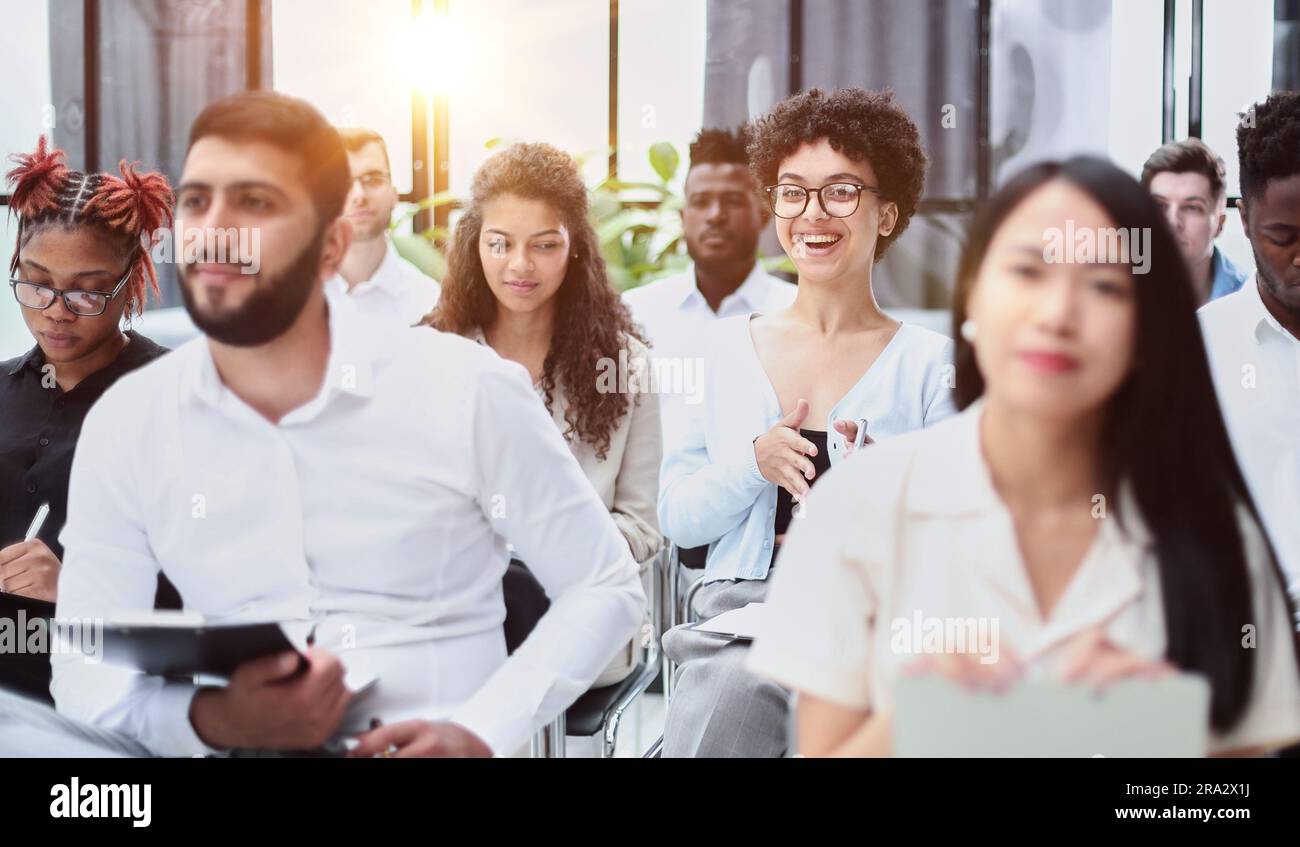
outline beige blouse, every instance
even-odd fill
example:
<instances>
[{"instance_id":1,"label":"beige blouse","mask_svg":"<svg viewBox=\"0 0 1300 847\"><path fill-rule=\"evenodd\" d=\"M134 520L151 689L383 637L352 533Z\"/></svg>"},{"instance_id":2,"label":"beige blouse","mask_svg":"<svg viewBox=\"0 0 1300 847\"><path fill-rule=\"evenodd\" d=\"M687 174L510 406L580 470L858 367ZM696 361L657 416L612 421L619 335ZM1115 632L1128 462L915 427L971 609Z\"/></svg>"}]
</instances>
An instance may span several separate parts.
<instances>
[{"instance_id":1,"label":"beige blouse","mask_svg":"<svg viewBox=\"0 0 1300 847\"><path fill-rule=\"evenodd\" d=\"M597 458L594 447L574 437L566 438L573 454L627 541L635 560L644 564L660 551L663 542L657 515L659 473L662 455L661 425L658 398L651 393L633 394L627 411L611 434L609 447L603 460ZM552 417L562 434L568 429L565 419L567 399L558 385L552 393ZM628 362L640 357L648 361L648 348L634 337L627 340ZM481 329L470 337L486 346L486 339ZM628 379L625 384L635 385L635 380ZM593 372L592 379L596 380L600 375ZM535 385L540 398L541 388Z\"/></svg>"},{"instance_id":2,"label":"beige blouse","mask_svg":"<svg viewBox=\"0 0 1300 847\"><path fill-rule=\"evenodd\" d=\"M763 632L749 655L750 668L787 686L851 708L874 709L893 703L893 687L903 667L918 658L916 645L900 643L897 634L918 619L960 620L973 618L998 623L997 640L1018 657L1031 677L1054 677L1069 656L1072 636L1098 626L1114 645L1152 660L1165 656L1166 634L1158 567L1149 536L1135 508L1123 509L1123 530L1113 510L1102 520L1098 535L1063 595L1044 620L1038 609L1020 553L1011 516L994 490L979 442L980 403L931 428L884 441L851 458L815 487L800 519L793 522L775 570ZM1251 697L1239 723L1228 734L1210 736L1210 752L1281 745L1300 739L1300 681L1291 622L1262 537L1253 521L1241 521L1252 586L1253 642L1255 673Z\"/></svg>"}]
</instances>

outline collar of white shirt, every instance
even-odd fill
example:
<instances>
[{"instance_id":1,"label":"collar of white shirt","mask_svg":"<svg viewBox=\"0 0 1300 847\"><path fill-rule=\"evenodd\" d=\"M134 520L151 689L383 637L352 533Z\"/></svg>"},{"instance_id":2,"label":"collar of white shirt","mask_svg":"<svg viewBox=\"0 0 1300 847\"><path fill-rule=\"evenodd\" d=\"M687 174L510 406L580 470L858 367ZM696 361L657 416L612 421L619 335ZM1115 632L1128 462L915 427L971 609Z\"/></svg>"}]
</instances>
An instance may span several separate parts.
<instances>
[{"instance_id":1,"label":"collar of white shirt","mask_svg":"<svg viewBox=\"0 0 1300 847\"><path fill-rule=\"evenodd\" d=\"M1271 331L1286 340L1296 343L1300 343L1300 339L1297 339L1287 331L1267 308L1259 291L1260 282L1258 273L1243 287L1250 290L1243 292L1250 320L1250 327L1256 343L1263 343Z\"/></svg>"},{"instance_id":2,"label":"collar of white shirt","mask_svg":"<svg viewBox=\"0 0 1300 847\"><path fill-rule=\"evenodd\" d=\"M345 279L338 273L326 281L327 290L334 294L353 295L374 289L396 298L403 294L403 279L400 265L401 259L391 241L385 238L386 246L383 258L370 279L361 281L350 289Z\"/></svg>"},{"instance_id":3,"label":"collar of white shirt","mask_svg":"<svg viewBox=\"0 0 1300 847\"><path fill-rule=\"evenodd\" d=\"M1037 604L1022 563L1009 513L995 490L981 447L980 426L984 404L982 398L962 413L928 429L927 448L918 452L908 479L905 504L909 517L924 519L940 516L969 518L989 525L978 533L981 543L969 552L975 566L1030 619L1038 616ZM1120 486L1118 515L1101 500L1093 503L1093 517L1101 521L1099 532L1069 586L1053 609L1038 649L1044 649L1087 626L1100 623L1133 600L1143 589L1142 563L1152 544L1152 538L1142 519L1129 484Z\"/></svg>"},{"instance_id":4,"label":"collar of white shirt","mask_svg":"<svg viewBox=\"0 0 1300 847\"><path fill-rule=\"evenodd\" d=\"M767 307L767 294L771 279L760 262L756 261L752 269L740 286L730 295L724 299L720 307L737 301L744 305L748 311L764 311ZM693 264L679 279L678 305L684 306L695 304L707 306L707 302L698 287L696 275L696 266Z\"/></svg>"},{"instance_id":5,"label":"collar of white shirt","mask_svg":"<svg viewBox=\"0 0 1300 847\"><path fill-rule=\"evenodd\" d=\"M331 296L326 298L329 315L330 350L324 379L319 392L310 402L288 414L282 422L287 423L312 418L335 392L342 392L364 397L371 396L373 367L390 355L386 349L374 344L374 337L366 334L355 311ZM218 410L244 404L223 383L213 360L209 340L202 336L187 345L192 351L181 375L180 402L203 402Z\"/></svg>"}]
</instances>

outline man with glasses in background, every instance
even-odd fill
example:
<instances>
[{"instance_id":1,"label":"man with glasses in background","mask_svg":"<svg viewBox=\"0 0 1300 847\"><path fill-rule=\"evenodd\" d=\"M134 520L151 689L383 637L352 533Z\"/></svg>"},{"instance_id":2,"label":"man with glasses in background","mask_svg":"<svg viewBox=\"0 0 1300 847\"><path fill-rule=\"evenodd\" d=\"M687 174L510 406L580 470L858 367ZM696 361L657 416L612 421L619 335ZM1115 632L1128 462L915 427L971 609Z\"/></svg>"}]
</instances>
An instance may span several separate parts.
<instances>
[{"instance_id":1,"label":"man with glasses in background","mask_svg":"<svg viewBox=\"0 0 1300 847\"><path fill-rule=\"evenodd\" d=\"M325 283L328 294L349 299L362 312L393 317L408 325L416 322L436 305L440 292L438 283L400 255L386 235L399 194L392 182L388 152L383 138L372 129L344 128L339 130L347 150L352 181L344 213L353 226L353 241L337 274Z\"/></svg>"}]
</instances>

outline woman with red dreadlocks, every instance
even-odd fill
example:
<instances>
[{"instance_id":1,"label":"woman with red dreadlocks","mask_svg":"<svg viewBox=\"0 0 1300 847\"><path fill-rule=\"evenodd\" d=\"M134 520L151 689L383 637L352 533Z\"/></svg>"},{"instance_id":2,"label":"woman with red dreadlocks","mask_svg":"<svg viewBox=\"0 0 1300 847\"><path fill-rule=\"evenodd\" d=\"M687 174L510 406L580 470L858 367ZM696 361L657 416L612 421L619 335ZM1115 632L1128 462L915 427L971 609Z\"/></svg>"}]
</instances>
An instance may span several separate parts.
<instances>
[{"instance_id":1,"label":"woman with red dreadlocks","mask_svg":"<svg viewBox=\"0 0 1300 847\"><path fill-rule=\"evenodd\" d=\"M43 136L34 153L12 157L18 166L6 175L12 187L10 211L19 219L17 245L10 263L10 287L36 344L27 354L0 364L0 591L32 600L55 601L62 549L57 539L65 519L71 461L81 425L91 406L118 378L167 352L134 330L122 328L123 318L141 314L149 291L159 292L150 253L153 235L170 222L173 195L164 175L139 172L123 161L119 176L75 172L65 165L62 151L49 148ZM0 683L48 699L49 665L47 656L0 655ZM159 606L179 608L179 599L170 585L160 585ZM24 603L9 595L10 605Z\"/></svg>"}]
</instances>

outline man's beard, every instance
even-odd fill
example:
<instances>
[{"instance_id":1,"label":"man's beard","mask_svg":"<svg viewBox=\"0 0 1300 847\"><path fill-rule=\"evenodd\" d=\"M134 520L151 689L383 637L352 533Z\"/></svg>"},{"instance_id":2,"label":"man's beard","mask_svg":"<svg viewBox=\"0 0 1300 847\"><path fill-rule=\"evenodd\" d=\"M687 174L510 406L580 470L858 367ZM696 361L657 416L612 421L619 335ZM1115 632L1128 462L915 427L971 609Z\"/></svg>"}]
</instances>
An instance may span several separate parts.
<instances>
[{"instance_id":1,"label":"man's beard","mask_svg":"<svg viewBox=\"0 0 1300 847\"><path fill-rule=\"evenodd\" d=\"M759 234L755 233L752 238L741 235L732 235L728 250L722 255L698 256L688 248L688 253L695 264L711 271L726 271L738 265L756 260Z\"/></svg>"},{"instance_id":2,"label":"man's beard","mask_svg":"<svg viewBox=\"0 0 1300 847\"><path fill-rule=\"evenodd\" d=\"M355 237L356 240L366 242L381 238L387 232L388 226L388 220L380 216L376 215L375 220L363 230L357 229Z\"/></svg>"},{"instance_id":3,"label":"man's beard","mask_svg":"<svg viewBox=\"0 0 1300 847\"><path fill-rule=\"evenodd\" d=\"M1271 296L1273 300L1298 319L1300 319L1300 291L1293 286L1288 286L1274 276L1264 263L1263 258L1252 244L1252 251L1255 260L1256 270L1261 283Z\"/></svg>"},{"instance_id":4,"label":"man's beard","mask_svg":"<svg viewBox=\"0 0 1300 847\"><path fill-rule=\"evenodd\" d=\"M189 266L181 266L181 289L186 311L198 329L211 339L230 346L249 347L264 344L282 335L297 319L317 283L324 233L320 231L283 273L268 280L265 286L254 288L243 304L233 311L220 312L221 300L225 292L218 292L217 315L204 314L197 306L194 293L187 281Z\"/></svg>"}]
</instances>

